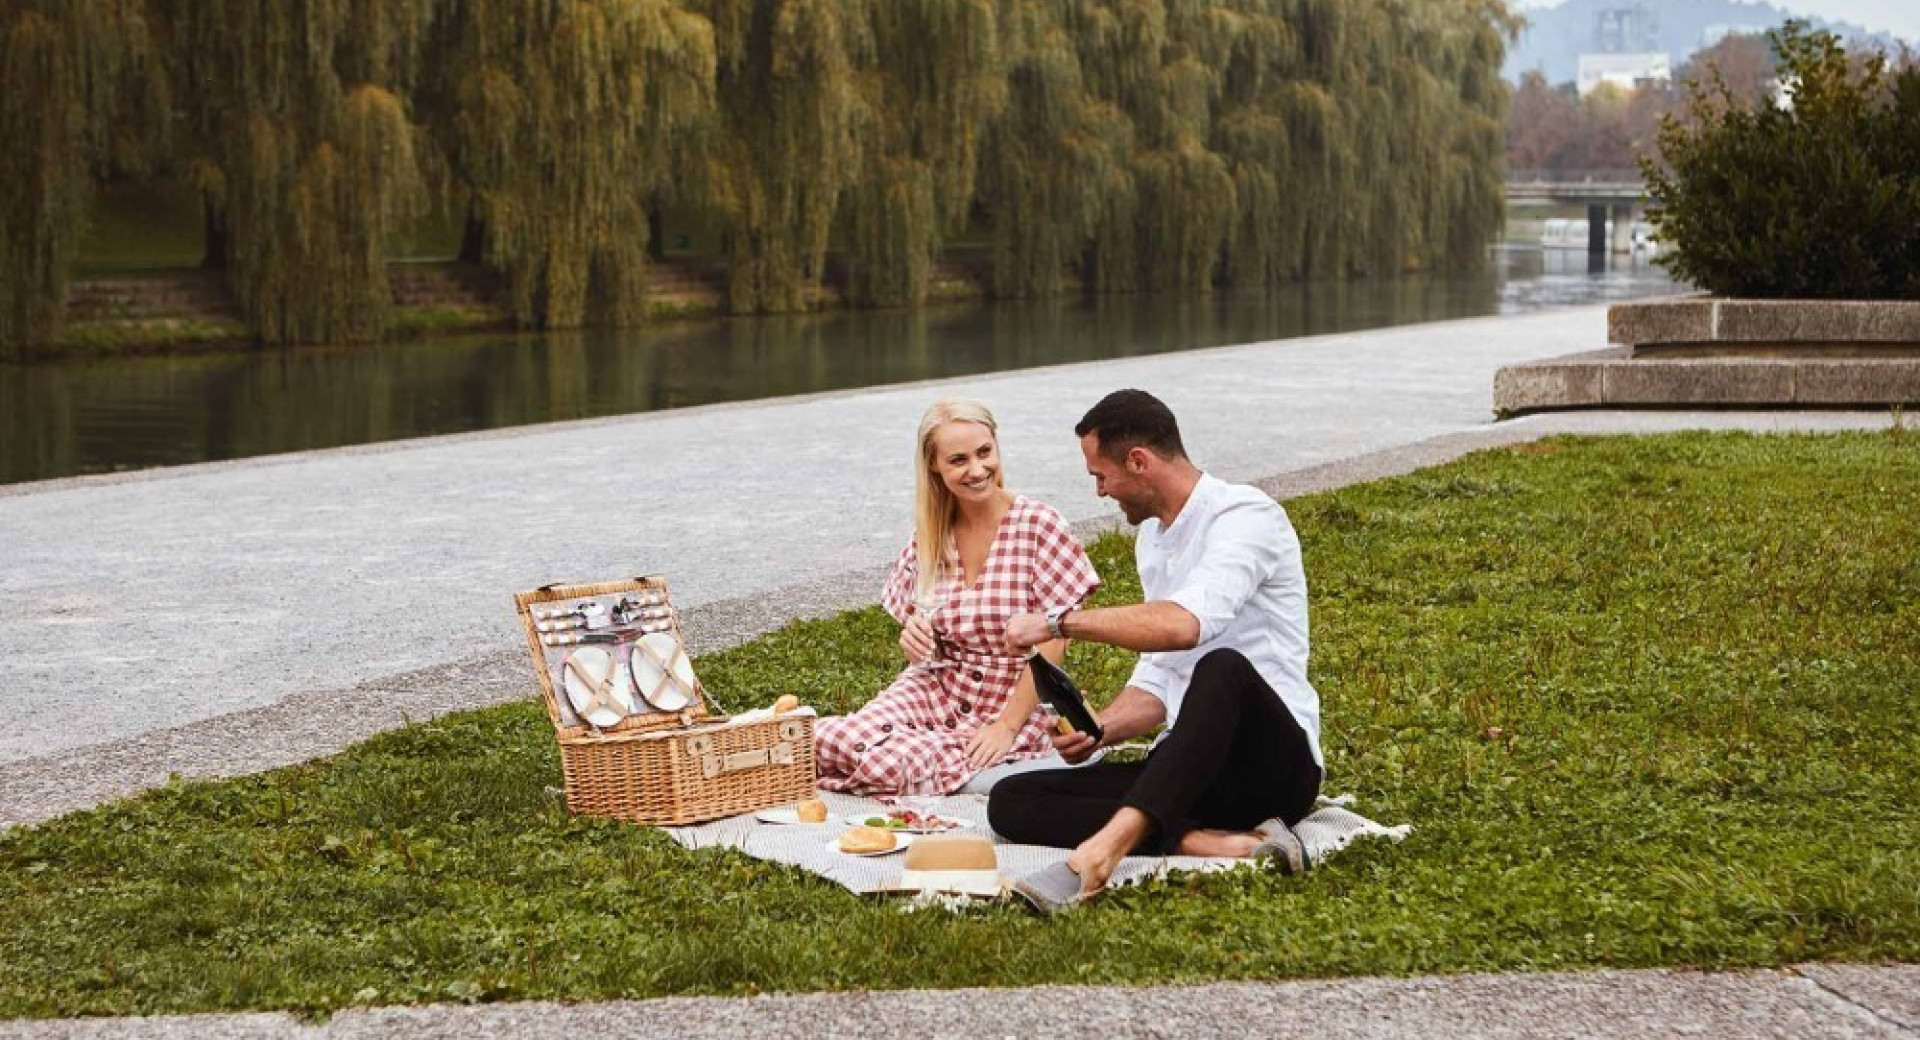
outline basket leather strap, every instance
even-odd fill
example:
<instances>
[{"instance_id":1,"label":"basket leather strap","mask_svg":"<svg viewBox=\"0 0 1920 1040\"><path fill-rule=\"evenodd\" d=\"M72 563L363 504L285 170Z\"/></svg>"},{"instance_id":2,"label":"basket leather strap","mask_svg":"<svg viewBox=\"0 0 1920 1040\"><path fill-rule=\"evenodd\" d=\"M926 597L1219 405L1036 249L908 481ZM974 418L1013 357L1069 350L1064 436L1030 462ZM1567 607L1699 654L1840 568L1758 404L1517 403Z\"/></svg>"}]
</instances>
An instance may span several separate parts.
<instances>
[{"instance_id":1,"label":"basket leather strap","mask_svg":"<svg viewBox=\"0 0 1920 1040\"><path fill-rule=\"evenodd\" d=\"M726 774L775 765L792 765L795 760L794 744L783 740L767 747L741 751L723 755L709 750L702 754L699 748L691 748L700 760L702 776L708 780Z\"/></svg>"}]
</instances>

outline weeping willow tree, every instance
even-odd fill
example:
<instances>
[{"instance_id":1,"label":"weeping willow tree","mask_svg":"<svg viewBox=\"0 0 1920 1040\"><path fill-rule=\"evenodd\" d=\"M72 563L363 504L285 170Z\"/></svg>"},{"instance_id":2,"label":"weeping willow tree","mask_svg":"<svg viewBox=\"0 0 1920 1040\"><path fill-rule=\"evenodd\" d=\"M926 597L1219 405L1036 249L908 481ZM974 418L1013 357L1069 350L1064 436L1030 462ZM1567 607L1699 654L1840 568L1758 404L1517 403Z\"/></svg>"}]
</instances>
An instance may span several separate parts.
<instances>
[{"instance_id":1,"label":"weeping willow tree","mask_svg":"<svg viewBox=\"0 0 1920 1040\"><path fill-rule=\"evenodd\" d=\"M1253 285L1300 277L1381 274L1442 263L1478 265L1504 214L1498 144L1507 94L1497 72L1515 22L1497 0L1456 3L1433 0L1286 0L1264 6L1278 16L1275 24L1257 18L1232 49L1214 147L1232 159L1240 201L1225 271L1229 284Z\"/></svg>"},{"instance_id":2,"label":"weeping willow tree","mask_svg":"<svg viewBox=\"0 0 1920 1040\"><path fill-rule=\"evenodd\" d=\"M1205 291L1215 284L1270 285L1307 276L1382 273L1442 262L1475 263L1501 216L1498 140L1506 93L1496 76L1512 21L1498 0L1096 0L1055 4L1006 2L1009 103L982 172L982 208L993 224L996 244L995 291L1006 296L1056 291L1061 262L1077 251L1083 276L1099 291Z\"/></svg>"},{"instance_id":3,"label":"weeping willow tree","mask_svg":"<svg viewBox=\"0 0 1920 1040\"><path fill-rule=\"evenodd\" d=\"M86 209L99 172L105 167L133 168L145 159L165 129L166 90L155 58L141 0L0 0L0 181L0 345L37 346L51 342L61 329L71 271L86 224Z\"/></svg>"},{"instance_id":4,"label":"weeping willow tree","mask_svg":"<svg viewBox=\"0 0 1920 1040\"><path fill-rule=\"evenodd\" d=\"M1080 0L1007 0L1000 9L1001 47L1006 74L1007 100L1000 118L988 128L978 188L980 209L989 223L992 239L991 293L1002 298L1045 297L1062 293L1070 269L1084 266L1093 235L1105 214L1130 203L1133 182L1126 162L1132 147L1132 125L1115 105L1099 100L1089 92L1069 18L1081 9Z\"/></svg>"},{"instance_id":5,"label":"weeping willow tree","mask_svg":"<svg viewBox=\"0 0 1920 1040\"><path fill-rule=\"evenodd\" d=\"M804 310L823 274L825 257L842 194L861 177L862 136L872 117L859 83L853 47L863 29L862 8L852 0L702 0L716 37L718 112L703 141L702 201L722 225L729 268L729 306L737 313Z\"/></svg>"},{"instance_id":6,"label":"weeping willow tree","mask_svg":"<svg viewBox=\"0 0 1920 1040\"><path fill-rule=\"evenodd\" d=\"M1128 160L1133 191L1116 196L1095 236L1095 287L1102 291L1207 291L1214 282L1222 244L1229 234L1237 200L1227 161L1207 146L1220 89L1218 55L1242 29L1244 21L1216 4L1176 0L1163 4L1124 0L1113 7L1117 16L1094 21L1081 35L1089 67L1098 71L1092 88L1121 107L1134 122L1134 148Z\"/></svg>"},{"instance_id":7,"label":"weeping willow tree","mask_svg":"<svg viewBox=\"0 0 1920 1040\"><path fill-rule=\"evenodd\" d=\"M862 157L855 178L842 198L841 245L846 257L849 299L861 305L894 306L921 302L927 293L944 230L963 225L973 199L979 148L986 127L997 117L1005 96L996 17L992 0L860 0L850 49L861 106Z\"/></svg>"},{"instance_id":8,"label":"weeping willow tree","mask_svg":"<svg viewBox=\"0 0 1920 1040\"><path fill-rule=\"evenodd\" d=\"M427 104L445 147L455 195L465 206L485 264L506 275L514 321L525 327L546 328L631 324L642 315L648 240L648 200L669 186L679 155L712 111L715 63L713 30L706 20L665 0L446 0L433 33L434 73Z\"/></svg>"},{"instance_id":9,"label":"weeping willow tree","mask_svg":"<svg viewBox=\"0 0 1920 1040\"><path fill-rule=\"evenodd\" d=\"M215 245L244 318L259 339L270 343L371 341L389 328L392 306L386 270L389 243L424 208L427 197L422 168L423 135L411 119L408 97L419 71L421 43L435 0L152 0L165 36L189 148L181 160L207 194L227 235Z\"/></svg>"},{"instance_id":10,"label":"weeping willow tree","mask_svg":"<svg viewBox=\"0 0 1920 1040\"><path fill-rule=\"evenodd\" d=\"M943 237L975 217L991 237L995 296L1052 296L1074 275L1100 291L1185 291L1476 262L1501 216L1500 142L1507 91L1496 74L1515 23L1499 0L283 0L0 0L0 121L9 141L0 188L0 336L44 339L56 324L92 178L152 150L155 112L178 112L170 161L213 200L210 245L251 325L268 342L375 339L391 324L386 264L394 237L436 197L468 218L472 256L505 274L514 319L529 328L630 323L641 316L651 218L668 205L707 216L722 234L735 312L805 310L837 245L854 304L910 304L924 298Z\"/></svg>"}]
</instances>

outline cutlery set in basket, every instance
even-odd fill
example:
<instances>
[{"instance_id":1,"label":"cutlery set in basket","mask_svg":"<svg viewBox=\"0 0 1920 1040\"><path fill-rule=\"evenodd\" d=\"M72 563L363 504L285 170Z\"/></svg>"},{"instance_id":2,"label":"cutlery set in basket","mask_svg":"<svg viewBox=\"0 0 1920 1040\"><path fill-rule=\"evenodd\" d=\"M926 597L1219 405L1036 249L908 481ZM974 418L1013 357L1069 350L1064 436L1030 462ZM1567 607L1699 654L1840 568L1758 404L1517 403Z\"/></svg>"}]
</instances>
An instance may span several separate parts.
<instances>
[{"instance_id":1,"label":"cutlery set in basket","mask_svg":"<svg viewBox=\"0 0 1920 1040\"><path fill-rule=\"evenodd\" d=\"M658 825L683 825L788 804L814 796L815 780L811 712L756 713L736 719L710 714L708 694L695 675L664 578L644 577L609 583L545 587L515 596L561 753L568 809L576 813Z\"/></svg>"}]
</instances>

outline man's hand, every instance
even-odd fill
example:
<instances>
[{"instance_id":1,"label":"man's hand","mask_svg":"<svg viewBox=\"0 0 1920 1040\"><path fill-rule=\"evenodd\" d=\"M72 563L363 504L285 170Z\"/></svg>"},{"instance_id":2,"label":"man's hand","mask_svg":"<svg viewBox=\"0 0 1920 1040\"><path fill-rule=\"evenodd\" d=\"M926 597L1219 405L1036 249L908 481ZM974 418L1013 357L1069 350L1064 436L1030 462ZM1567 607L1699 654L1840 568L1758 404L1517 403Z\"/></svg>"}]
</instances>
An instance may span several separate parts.
<instances>
[{"instance_id":1,"label":"man's hand","mask_svg":"<svg viewBox=\"0 0 1920 1040\"><path fill-rule=\"evenodd\" d=\"M908 618L903 627L899 642L909 662L917 665L926 663L934 658L936 651L936 643L932 625L923 614L916 613Z\"/></svg>"},{"instance_id":2,"label":"man's hand","mask_svg":"<svg viewBox=\"0 0 1920 1040\"><path fill-rule=\"evenodd\" d=\"M1005 644L1009 654L1023 658L1029 656L1035 647L1054 638L1048 627L1045 616L1037 612L1012 615L1005 625Z\"/></svg>"},{"instance_id":3,"label":"man's hand","mask_svg":"<svg viewBox=\"0 0 1920 1040\"><path fill-rule=\"evenodd\" d=\"M1101 744L1090 734L1078 731L1063 732L1056 728L1050 734L1053 745L1064 761L1071 765L1078 765L1088 760Z\"/></svg>"}]
</instances>

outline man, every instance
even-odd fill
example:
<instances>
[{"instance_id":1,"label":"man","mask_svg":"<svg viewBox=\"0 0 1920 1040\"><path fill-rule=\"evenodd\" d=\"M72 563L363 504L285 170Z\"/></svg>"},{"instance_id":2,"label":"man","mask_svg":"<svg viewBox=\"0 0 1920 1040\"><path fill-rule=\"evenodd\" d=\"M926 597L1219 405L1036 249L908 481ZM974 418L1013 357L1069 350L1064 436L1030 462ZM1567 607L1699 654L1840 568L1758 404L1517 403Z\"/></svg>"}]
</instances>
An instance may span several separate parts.
<instances>
[{"instance_id":1,"label":"man","mask_svg":"<svg viewBox=\"0 0 1920 1040\"><path fill-rule=\"evenodd\" d=\"M990 793L989 818L995 830L1012 841L1069 848L1071 877L1055 876L1050 900L1061 903L1098 892L1128 853L1271 857L1287 870L1304 869L1304 852L1289 828L1311 810L1322 779L1318 696L1306 677L1308 646L1307 591L1298 541L1283 508L1256 488L1228 484L1199 470L1187 457L1174 415L1161 401L1141 390L1120 390L1096 404L1075 428L1098 494L1113 499L1139 531L1135 553L1146 602L1130 606L1017 615L1008 621L1006 642L1015 654L1055 638L1085 639L1141 652L1131 680L1100 715L1101 745L1118 743L1168 725L1145 761L1035 772L1003 779ZM1089 734L1055 735L1054 744L1068 763L1084 763L1099 746Z\"/></svg>"}]
</instances>

